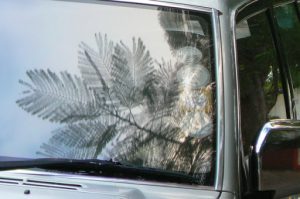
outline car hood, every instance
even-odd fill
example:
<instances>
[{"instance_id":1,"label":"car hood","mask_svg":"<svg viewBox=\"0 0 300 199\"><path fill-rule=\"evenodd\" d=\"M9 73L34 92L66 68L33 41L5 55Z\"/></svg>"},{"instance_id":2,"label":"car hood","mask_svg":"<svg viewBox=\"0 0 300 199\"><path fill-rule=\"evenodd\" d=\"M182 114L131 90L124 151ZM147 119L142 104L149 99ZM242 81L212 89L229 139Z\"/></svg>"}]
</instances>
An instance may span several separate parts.
<instances>
[{"instance_id":1,"label":"car hood","mask_svg":"<svg viewBox=\"0 0 300 199\"><path fill-rule=\"evenodd\" d=\"M159 183L142 181L117 179L111 178L83 176L84 175L72 175L61 173L57 173L38 171L26 170L0 171L0 193L3 198L17 199L28 198L29 194L31 199L55 198L58 199L97 199L151 199L180 199L184 198L197 199L217 199L220 193L213 190L213 187L189 186L174 184Z\"/></svg>"}]
</instances>

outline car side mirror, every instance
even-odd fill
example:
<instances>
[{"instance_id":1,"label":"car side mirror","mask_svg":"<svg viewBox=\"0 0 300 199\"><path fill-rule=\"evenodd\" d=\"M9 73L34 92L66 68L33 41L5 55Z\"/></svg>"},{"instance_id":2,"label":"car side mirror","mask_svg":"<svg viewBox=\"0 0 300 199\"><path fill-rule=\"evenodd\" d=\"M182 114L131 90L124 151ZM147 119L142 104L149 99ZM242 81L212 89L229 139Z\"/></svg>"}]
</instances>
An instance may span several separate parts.
<instances>
[{"instance_id":1,"label":"car side mirror","mask_svg":"<svg viewBox=\"0 0 300 199\"><path fill-rule=\"evenodd\" d=\"M254 143L251 147L251 153L249 161L249 166L251 185L251 192L274 190L275 192L275 198L280 198L300 193L300 121L290 120L273 120L273 121L266 123L257 137Z\"/></svg>"}]
</instances>

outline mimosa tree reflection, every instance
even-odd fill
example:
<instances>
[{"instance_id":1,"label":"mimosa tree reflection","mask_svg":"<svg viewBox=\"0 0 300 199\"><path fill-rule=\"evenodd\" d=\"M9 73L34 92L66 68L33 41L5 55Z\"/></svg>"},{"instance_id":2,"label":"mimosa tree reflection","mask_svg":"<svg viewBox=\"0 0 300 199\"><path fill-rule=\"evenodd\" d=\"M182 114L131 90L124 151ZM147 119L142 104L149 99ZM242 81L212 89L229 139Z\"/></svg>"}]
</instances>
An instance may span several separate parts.
<instances>
[{"instance_id":1,"label":"mimosa tree reflection","mask_svg":"<svg viewBox=\"0 0 300 199\"><path fill-rule=\"evenodd\" d=\"M198 177L200 183L210 168L213 149L212 133L214 108L213 87L211 83L208 60L203 58L203 53L207 53L192 45L186 45L173 50L177 58L177 62L163 60L159 62L152 57L141 39L133 37L131 47L121 42L115 43L99 33L95 35L97 50L93 49L83 42L79 46L79 60L78 64L81 74L80 78L65 71L57 74L49 70L33 70L26 72L31 82L19 81L27 89L22 98L17 101L18 105L26 111L43 119L63 124L61 128L54 131L48 143L41 144L41 149L38 153L42 156L85 159L89 158L106 157L136 165L184 172Z\"/></svg>"}]
</instances>

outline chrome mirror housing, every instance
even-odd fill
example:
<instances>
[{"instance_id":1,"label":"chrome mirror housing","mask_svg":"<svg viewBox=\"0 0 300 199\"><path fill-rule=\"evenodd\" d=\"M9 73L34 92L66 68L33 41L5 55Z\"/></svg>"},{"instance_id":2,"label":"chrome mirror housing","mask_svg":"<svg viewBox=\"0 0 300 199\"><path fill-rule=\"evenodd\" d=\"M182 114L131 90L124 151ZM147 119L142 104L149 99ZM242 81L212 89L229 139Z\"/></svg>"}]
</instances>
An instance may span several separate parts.
<instances>
[{"instance_id":1,"label":"chrome mirror housing","mask_svg":"<svg viewBox=\"0 0 300 199\"><path fill-rule=\"evenodd\" d=\"M275 198L279 198L300 193L300 121L292 120L274 120L265 124L260 132L251 148L251 154L249 162L251 185L251 191L260 191L275 190Z\"/></svg>"}]
</instances>

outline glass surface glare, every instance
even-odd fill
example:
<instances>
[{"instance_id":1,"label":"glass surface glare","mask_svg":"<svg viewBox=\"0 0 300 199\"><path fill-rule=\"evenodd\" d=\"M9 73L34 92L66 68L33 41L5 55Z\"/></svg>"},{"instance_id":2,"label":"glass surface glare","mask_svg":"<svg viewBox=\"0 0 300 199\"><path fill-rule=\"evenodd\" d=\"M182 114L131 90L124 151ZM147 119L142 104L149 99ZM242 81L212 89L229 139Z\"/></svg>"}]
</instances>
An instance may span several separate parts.
<instances>
[{"instance_id":1,"label":"glass surface glare","mask_svg":"<svg viewBox=\"0 0 300 199\"><path fill-rule=\"evenodd\" d=\"M215 95L213 67L211 24L209 14L161 7L133 7L116 4L112 5L98 3L93 4L73 2L29 0L31 1L13 0L15 1L0 1L0 56L1 62L0 73L1 107L0 120L0 156L37 158L46 157L85 159L93 158L110 159L138 166L156 168L171 171L177 171L191 175L198 179L199 184L212 185L214 153Z\"/></svg>"}]
</instances>

